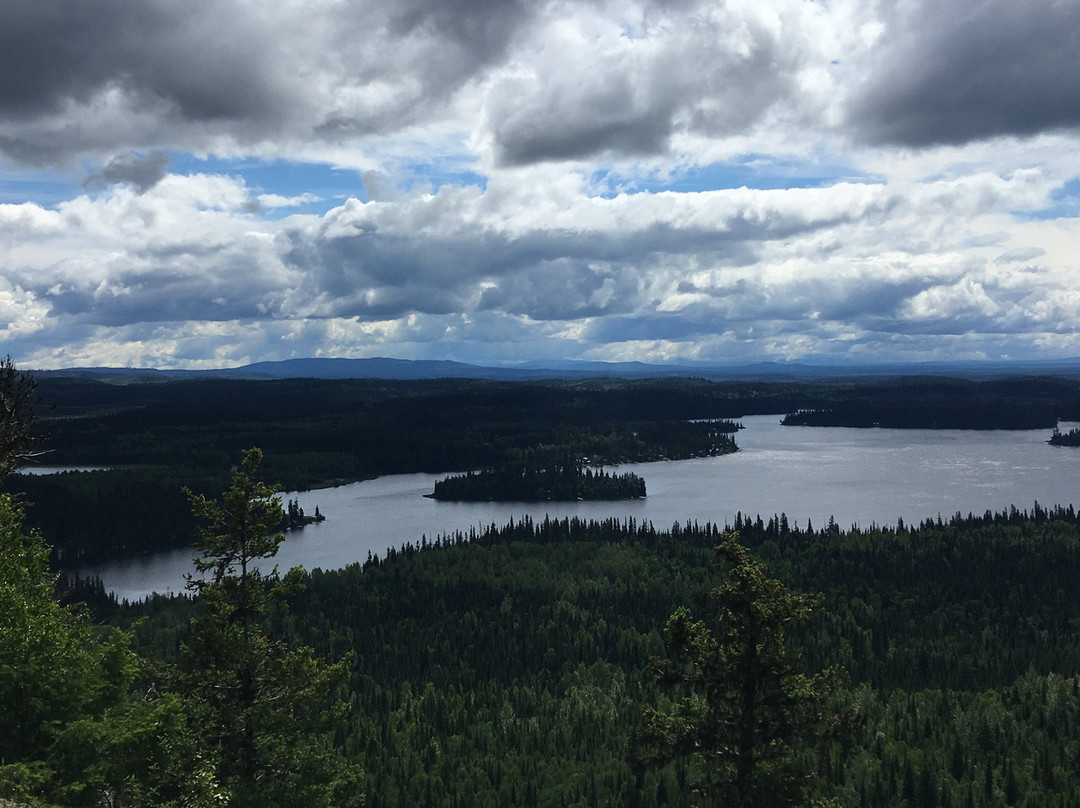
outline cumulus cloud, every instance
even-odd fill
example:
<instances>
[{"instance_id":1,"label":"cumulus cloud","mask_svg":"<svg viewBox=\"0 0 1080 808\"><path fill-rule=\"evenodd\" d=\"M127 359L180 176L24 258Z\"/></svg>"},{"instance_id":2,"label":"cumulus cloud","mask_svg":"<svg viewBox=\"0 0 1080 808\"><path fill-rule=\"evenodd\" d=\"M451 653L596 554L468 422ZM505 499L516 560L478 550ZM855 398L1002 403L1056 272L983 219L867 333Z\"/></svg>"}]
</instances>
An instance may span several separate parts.
<instances>
[{"instance_id":1,"label":"cumulus cloud","mask_svg":"<svg viewBox=\"0 0 1080 808\"><path fill-rule=\"evenodd\" d=\"M1080 5L1062 0L1038 0L1028 3L989 0L973 3L962 0L924 0L894 6L864 85L852 92L847 123L870 142L918 147L959 143L1001 136L1027 136L1046 131L1080 127L1080 40Z\"/></svg>"},{"instance_id":2,"label":"cumulus cloud","mask_svg":"<svg viewBox=\"0 0 1080 808\"><path fill-rule=\"evenodd\" d=\"M443 108L449 96L492 60L498 60L528 14L529 5L488 0L424 1L389 4L367 1L301 3L286 0L257 4L235 1L181 3L153 0L132 5L93 0L72 5L61 0L43 0L33 3L5 0L0 7L5 24L0 31L0 151L23 163L50 164L82 153L165 144L196 151L261 147L312 138L334 141L366 134L390 132Z\"/></svg>"},{"instance_id":3,"label":"cumulus cloud","mask_svg":"<svg viewBox=\"0 0 1080 808\"><path fill-rule=\"evenodd\" d=\"M276 194L262 194L258 195L256 200L259 207L268 209L301 206L315 202L321 201L321 197L315 194L309 193L305 193L288 197Z\"/></svg>"},{"instance_id":4,"label":"cumulus cloud","mask_svg":"<svg viewBox=\"0 0 1080 808\"><path fill-rule=\"evenodd\" d=\"M488 122L500 160L512 164L580 158L605 153L628 156L664 153L676 132L722 137L754 127L774 104L793 100L799 91L798 75L813 64L815 20L801 3L780 2L772 4L714 3L641 6L631 21L621 15L587 17L580 26L568 26L558 15L544 21L537 38L544 46L522 53L510 67L507 77L494 81L487 102Z\"/></svg>"},{"instance_id":5,"label":"cumulus cloud","mask_svg":"<svg viewBox=\"0 0 1080 808\"><path fill-rule=\"evenodd\" d=\"M5 309L17 321L33 322L35 340L48 334L131 333L185 324L225 346L258 321L270 332L293 333L291 351L321 322L375 345L381 339L433 345L451 334L463 344L503 332L503 345L525 340L576 346L577 353L633 344L700 358L710 344L744 352L751 343L778 352L920 334L940 339L960 334L1055 330L1059 308L1048 306L1056 288L1044 271L1025 264L1017 274L994 239L982 258L964 249L997 224L996 217L1022 200L1037 208L1053 190L1053 183L1029 172L1007 178L987 175L910 187L842 184L816 189L714 191L692 194L637 194L604 199L567 189L551 217L543 206L530 206L528 188L450 188L386 202L350 202L323 215L305 214L268 222L248 213L249 192L241 180L202 175L168 176L142 194L124 185L61 205L36 254L6 255L1 275L9 283ZM1030 246L1007 244L1004 254L1035 257Z\"/></svg>"},{"instance_id":6,"label":"cumulus cloud","mask_svg":"<svg viewBox=\"0 0 1080 808\"><path fill-rule=\"evenodd\" d=\"M1053 0L1018 5L1004 0L917 2L878 7L848 2L818 4L789 0L723 2L632 0L522 2L518 0L411 0L390 4L367 0L247 3L236 0L137 3L0 0L0 152L21 163L49 166L82 156L162 149L280 156L298 150L350 151L356 164L387 146L387 138L427 141L452 134L505 166L593 158L631 159L748 137L804 137L839 124L869 142L921 146L1068 128L1079 124L1077 4ZM117 172L132 161L118 157Z\"/></svg>"},{"instance_id":7,"label":"cumulus cloud","mask_svg":"<svg viewBox=\"0 0 1080 808\"><path fill-rule=\"evenodd\" d=\"M49 202L0 205L0 331L11 351L50 365L67 363L214 364L293 355L433 355L486 360L539 356L639 359L792 357L836 353L854 357L1080 351L1080 320L1072 293L1080 232L1075 207L1080 11L1060 0L878 4L792 0L401 0L330 0L85 2L0 0L0 168L96 166ZM321 181L301 176L305 160L322 166ZM352 185L330 177L330 168L356 171ZM18 202L18 182L2 189Z\"/></svg>"}]
</instances>

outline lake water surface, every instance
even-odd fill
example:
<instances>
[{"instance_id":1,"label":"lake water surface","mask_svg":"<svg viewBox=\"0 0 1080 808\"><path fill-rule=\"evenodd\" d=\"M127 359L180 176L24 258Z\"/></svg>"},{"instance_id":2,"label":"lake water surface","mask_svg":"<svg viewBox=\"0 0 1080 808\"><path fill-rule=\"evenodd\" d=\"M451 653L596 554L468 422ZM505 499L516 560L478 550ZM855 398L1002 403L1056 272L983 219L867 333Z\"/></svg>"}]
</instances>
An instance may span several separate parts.
<instances>
[{"instance_id":1,"label":"lake water surface","mask_svg":"<svg viewBox=\"0 0 1080 808\"><path fill-rule=\"evenodd\" d=\"M741 418L746 428L736 435L739 453L716 458L619 466L619 472L632 471L645 478L648 494L644 500L617 502L533 503L447 503L425 498L442 474L395 475L331 489L287 494L311 514L317 504L327 521L290 534L276 560L279 567L338 568L410 542L529 516L537 520L575 515L584 518L633 517L662 529L687 521L733 523L736 513L766 518L784 512L794 524L824 526L831 515L842 526L893 525L899 517L910 523L951 514L1030 507L1037 501L1044 506L1080 504L1080 450L1047 445L1050 430L994 431L861 429L779 426L780 415ZM185 573L191 571L191 551L186 549L86 568L79 573L102 576L106 587L122 598L140 599L153 592L183 592ZM1061 424L1063 432L1075 424Z\"/></svg>"}]
</instances>

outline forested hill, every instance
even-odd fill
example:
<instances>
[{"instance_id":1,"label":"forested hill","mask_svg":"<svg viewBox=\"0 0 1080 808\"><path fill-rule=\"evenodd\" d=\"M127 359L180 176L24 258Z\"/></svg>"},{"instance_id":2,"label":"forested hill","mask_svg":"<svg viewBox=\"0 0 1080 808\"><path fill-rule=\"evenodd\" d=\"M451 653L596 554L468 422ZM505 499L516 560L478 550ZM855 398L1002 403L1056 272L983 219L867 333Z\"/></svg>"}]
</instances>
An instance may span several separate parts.
<instances>
[{"instance_id":1,"label":"forested hill","mask_svg":"<svg viewBox=\"0 0 1080 808\"><path fill-rule=\"evenodd\" d=\"M534 360L513 365L496 367L441 360L408 360L375 357L371 358L304 358L259 362L239 367L192 371L98 367L38 371L38 378L61 377L130 381L169 378L285 379L290 378L334 379L442 379L447 378L516 381L595 378L599 377L628 379L690 377L705 378L715 381L790 381L819 382L824 380L883 379L930 375L970 379L996 379L1038 375L1080 378L1080 360L972 361L818 365L793 362L652 364L639 362L565 361Z\"/></svg>"},{"instance_id":2,"label":"forested hill","mask_svg":"<svg viewBox=\"0 0 1080 808\"><path fill-rule=\"evenodd\" d=\"M53 378L39 384L39 425L47 437L48 464L114 467L111 471L7 479L8 489L21 491L35 506L28 515L68 565L190 544L195 529L182 488L204 493L220 489L235 458L255 444L266 449L265 475L286 491L349 482L383 474L491 467L540 446L600 465L715 455L719 432L736 426L702 424L732 410L732 401L701 380L524 384L446 380L423 382L313 380L255 381L201 379L117 385L83 379ZM724 437L726 450L734 449L734 442Z\"/></svg>"},{"instance_id":3,"label":"forested hill","mask_svg":"<svg viewBox=\"0 0 1080 808\"><path fill-rule=\"evenodd\" d=\"M265 381L196 378L116 383L51 375L39 383L37 411L49 465L110 466L110 471L43 477L12 477L5 481L6 490L22 492L34 504L28 522L42 530L65 564L79 564L189 544L195 531L182 488L206 493L224 487L228 467L251 445L265 449L265 476L286 490L312 488L393 473L452 472L498 467L511 458L542 446L597 465L695 457L719 453L715 433L729 428L698 423L766 413L815 413L826 422L866 425L1047 428L1048 438L1055 419L1080 420L1080 380L1037 378L982 381L936 378L824 383L709 382L703 379L600 379L522 383L452 379L419 381L290 379Z\"/></svg>"},{"instance_id":4,"label":"forested hill","mask_svg":"<svg viewBox=\"0 0 1080 808\"><path fill-rule=\"evenodd\" d=\"M789 426L824 426L945 429L1053 429L1060 420L1075 420L1080 417L1080 392L1072 381L1048 378L1012 379L981 382L936 378L910 378L870 384L836 386L832 391L818 396L815 404L789 411L782 423Z\"/></svg>"},{"instance_id":5,"label":"forested hill","mask_svg":"<svg viewBox=\"0 0 1080 808\"><path fill-rule=\"evenodd\" d=\"M721 532L713 525L684 525L665 530L631 522L527 521L399 549L387 557L341 571L310 574L307 591L291 599L288 625L295 636L331 659L355 651L350 727L340 740L368 774L368 806L589 806L593 805L690 806L687 766L677 765L647 775L638 788L626 756L644 707L662 699L646 660L664 653L662 628L676 607L687 606L696 617L715 618L702 609L704 594L723 580L726 568L713 551ZM809 672L840 663L851 681L837 698L858 717L853 731L831 745L815 777L817 795L845 808L936 808L940 806L1071 806L1080 801L1080 772L1074 764L1080 725L1080 529L1073 510L1032 509L852 532L830 525L799 529L784 515L738 520L742 538L789 587L825 595L811 622L790 634ZM170 656L190 603L158 599L124 614L124 620L150 616L138 629L144 652Z\"/></svg>"},{"instance_id":6,"label":"forested hill","mask_svg":"<svg viewBox=\"0 0 1080 808\"><path fill-rule=\"evenodd\" d=\"M205 379L117 384L59 376L39 383L38 423L48 438L49 462L58 465L150 465L212 470L227 469L238 453L255 444L265 448L268 474L290 489L384 473L475 469L503 459L506 448L522 450L543 444L590 444L599 463L679 454L676 422L697 419L729 419L753 414L811 412L837 414L857 425L890 422L899 426L966 427L1052 428L1057 419L1080 420L1080 381L1057 378L1029 378L979 382L942 378L911 378L877 382L814 383L714 383L700 379L594 380L516 383L444 379L427 381L289 379L277 381ZM670 440L660 431L648 446L626 439L641 423L672 431Z\"/></svg>"}]
</instances>

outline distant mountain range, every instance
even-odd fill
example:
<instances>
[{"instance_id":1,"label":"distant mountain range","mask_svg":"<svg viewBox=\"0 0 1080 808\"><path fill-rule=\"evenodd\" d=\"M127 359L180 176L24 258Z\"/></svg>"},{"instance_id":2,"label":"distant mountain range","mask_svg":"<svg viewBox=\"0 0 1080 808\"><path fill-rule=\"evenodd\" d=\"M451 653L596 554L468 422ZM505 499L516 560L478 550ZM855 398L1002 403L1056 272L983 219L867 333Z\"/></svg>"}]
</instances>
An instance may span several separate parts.
<instances>
[{"instance_id":1,"label":"distant mountain range","mask_svg":"<svg viewBox=\"0 0 1080 808\"><path fill-rule=\"evenodd\" d=\"M315 378L324 379L374 379L407 380L450 378L498 380L529 380L610 377L633 379L661 377L695 377L715 380L806 381L848 378L885 378L926 375L972 378L994 378L1035 375L1080 377L1080 358L1060 360L999 362L938 362L852 365L848 364L828 364L774 363L722 364L714 363L650 364L638 362L534 361L507 366L486 366L443 360L410 360L386 358L310 358L260 362L235 368L205 370L164 370L98 367L35 371L36 376L71 376L131 383L165 378L206 377L253 379Z\"/></svg>"}]
</instances>

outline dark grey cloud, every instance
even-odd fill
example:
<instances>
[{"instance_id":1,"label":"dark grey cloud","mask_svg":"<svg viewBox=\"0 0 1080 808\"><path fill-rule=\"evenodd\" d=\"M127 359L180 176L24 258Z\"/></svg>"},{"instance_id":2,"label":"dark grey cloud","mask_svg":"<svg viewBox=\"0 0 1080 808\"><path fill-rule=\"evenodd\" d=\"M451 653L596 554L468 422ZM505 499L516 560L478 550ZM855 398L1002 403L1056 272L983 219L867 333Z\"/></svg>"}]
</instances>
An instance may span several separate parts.
<instances>
[{"instance_id":1,"label":"dark grey cloud","mask_svg":"<svg viewBox=\"0 0 1080 808\"><path fill-rule=\"evenodd\" d=\"M388 6L387 32L396 37L422 32L453 43L464 52L470 53L473 66L489 62L501 56L520 25L530 16L536 4L519 0L401 0Z\"/></svg>"},{"instance_id":2,"label":"dark grey cloud","mask_svg":"<svg viewBox=\"0 0 1080 808\"><path fill-rule=\"evenodd\" d=\"M367 132L386 132L444 106L448 95L492 61L500 59L532 11L530 5L509 0L408 0L398 3L358 0L310 11L230 0L142 0L133 4L108 0L0 0L0 151L23 163L49 164L83 153L156 147L199 148L223 136L242 143L317 137L340 139ZM373 99L364 95L372 85L380 88Z\"/></svg>"},{"instance_id":3,"label":"dark grey cloud","mask_svg":"<svg viewBox=\"0 0 1080 808\"><path fill-rule=\"evenodd\" d=\"M702 287L688 282L680 284L679 291L684 294L695 293L705 294L717 301L727 313L727 319L733 322L751 322L759 320L806 322L810 319L862 323L898 315L903 306L917 294L939 283L940 279L931 277L878 278L868 271L864 276L793 278L780 287L742 277L729 284Z\"/></svg>"},{"instance_id":4,"label":"dark grey cloud","mask_svg":"<svg viewBox=\"0 0 1080 808\"><path fill-rule=\"evenodd\" d=\"M879 51L875 51L873 71L848 104L848 123L861 138L873 143L921 147L943 144L958 144L999 136L1023 136L1080 126L1080 4L1070 0L1034 0L1030 2L950 0L925 0L910 7L903 18L895 8Z\"/></svg>"},{"instance_id":5,"label":"dark grey cloud","mask_svg":"<svg viewBox=\"0 0 1080 808\"><path fill-rule=\"evenodd\" d=\"M235 5L201 0L179 4L157 0L122 4L109 0L81 0L76 4L61 0L3 0L0 11L0 112L18 116L61 110L66 102L84 102L110 86L148 101L156 99L176 105L184 118L203 119L242 117L278 103L271 71L261 69L270 63L256 36L261 27Z\"/></svg>"},{"instance_id":6,"label":"dark grey cloud","mask_svg":"<svg viewBox=\"0 0 1080 808\"><path fill-rule=\"evenodd\" d=\"M119 272L110 285L123 294L102 294L99 290L74 283L60 283L34 290L38 299L50 305L52 317L113 327L130 324L178 321L218 321L262 317L276 309L275 299L280 295L280 290L266 288L266 284L252 280L251 268L236 260L230 272L219 269L216 273L183 272L165 266L155 274Z\"/></svg>"},{"instance_id":7,"label":"dark grey cloud","mask_svg":"<svg viewBox=\"0 0 1080 808\"><path fill-rule=\"evenodd\" d=\"M293 300L317 304L322 316L398 317L412 313L439 314L454 311L501 311L541 320L569 319L631 311L649 304L648 289L653 275L691 260L712 267L745 267L757 262L760 244L795 238L844 223L853 213L839 208L834 217L809 218L803 210L756 215L733 209L721 225L683 225L655 221L617 230L565 230L555 227L510 234L478 227L453 228L453 235L440 234L437 227L426 230L428 211L419 209L381 224L375 214L342 215L354 232L341 236L343 222L333 217L325 227L287 230L282 236L283 261L303 280ZM808 287L802 294L808 300L829 290ZM804 316L804 308L791 316Z\"/></svg>"},{"instance_id":8,"label":"dark grey cloud","mask_svg":"<svg viewBox=\"0 0 1080 808\"><path fill-rule=\"evenodd\" d=\"M89 175L84 182L84 187L96 190L119 184L130 184L140 193L144 193L164 178L170 159L167 153L159 150L144 156L134 155L115 157L106 164L99 172Z\"/></svg>"},{"instance_id":9,"label":"dark grey cloud","mask_svg":"<svg viewBox=\"0 0 1080 808\"><path fill-rule=\"evenodd\" d=\"M796 76L807 58L797 20L776 27L763 15L694 0L647 2L609 10L593 0L561 6L524 0L352 0L304 13L297 8L230 0L142 0L136 4L104 0L0 0L0 152L19 162L45 165L83 154L164 148L209 150L223 141L244 145L325 140L341 143L436 119L461 88L484 79L493 65L517 64L521 54L544 51L533 77L497 83L484 109L499 161L515 165L602 155L637 156L664 153L676 131L723 137L756 124L773 104L796 94ZM594 52L589 42L563 42L550 33L583 8L585 20L608 15L609 35L625 16L651 19L647 45Z\"/></svg>"},{"instance_id":10,"label":"dark grey cloud","mask_svg":"<svg viewBox=\"0 0 1080 808\"><path fill-rule=\"evenodd\" d=\"M554 160L573 159L608 153L624 156L642 156L665 151L673 129L673 116L676 110L673 98L648 98L639 103L635 99L631 76L620 76L601 86L589 88L575 88L572 92L540 93L530 98L516 99L496 112L504 118L492 122L500 160L505 164L518 165Z\"/></svg>"},{"instance_id":11,"label":"dark grey cloud","mask_svg":"<svg viewBox=\"0 0 1080 808\"><path fill-rule=\"evenodd\" d=\"M512 78L494 89L486 122L493 135L499 161L511 165L602 156L633 157L666 153L673 134L684 132L714 137L741 132L755 125L774 104L797 93L796 73L804 64L803 44L793 36L786 40L783 30L772 30L751 14L741 18L729 9L709 20L713 6L695 10L671 3L675 15L665 20L668 33L656 34L657 44L641 52L617 49L612 53L566 52L563 59L541 63L532 79ZM740 32L740 42L724 42L735 28Z\"/></svg>"}]
</instances>

